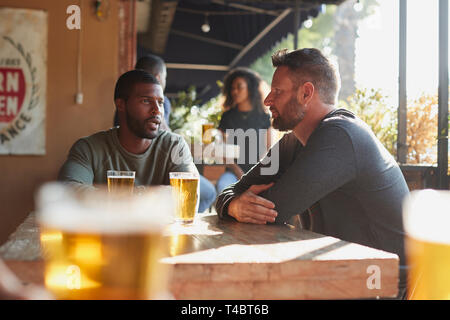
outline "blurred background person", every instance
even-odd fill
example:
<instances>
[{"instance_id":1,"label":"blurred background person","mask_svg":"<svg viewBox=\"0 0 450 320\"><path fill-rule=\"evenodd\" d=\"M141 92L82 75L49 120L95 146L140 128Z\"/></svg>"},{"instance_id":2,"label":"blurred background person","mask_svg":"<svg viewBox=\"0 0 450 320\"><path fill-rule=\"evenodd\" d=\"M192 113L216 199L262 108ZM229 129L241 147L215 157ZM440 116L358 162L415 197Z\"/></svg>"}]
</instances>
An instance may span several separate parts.
<instances>
[{"instance_id":1,"label":"blurred background person","mask_svg":"<svg viewBox=\"0 0 450 320\"><path fill-rule=\"evenodd\" d=\"M259 161L260 145L260 138L266 139L266 152L271 146L271 128L270 116L267 112L263 102L262 86L263 82L260 76L255 72L246 68L235 68L228 73L224 79L223 94L225 98L224 107L225 110L222 116L219 124L219 128L225 136L226 142L232 144L238 144L238 139L234 136L226 136L226 129L242 129L244 132L250 129L256 130L256 135L257 141L256 145L257 155L251 154L253 141L250 141L246 136L245 140L245 145L240 145L240 156L237 163L228 165L225 173L218 179L216 187L219 193L227 186L237 181L255 164ZM261 129L265 130L265 134L259 135Z\"/></svg>"}]
</instances>

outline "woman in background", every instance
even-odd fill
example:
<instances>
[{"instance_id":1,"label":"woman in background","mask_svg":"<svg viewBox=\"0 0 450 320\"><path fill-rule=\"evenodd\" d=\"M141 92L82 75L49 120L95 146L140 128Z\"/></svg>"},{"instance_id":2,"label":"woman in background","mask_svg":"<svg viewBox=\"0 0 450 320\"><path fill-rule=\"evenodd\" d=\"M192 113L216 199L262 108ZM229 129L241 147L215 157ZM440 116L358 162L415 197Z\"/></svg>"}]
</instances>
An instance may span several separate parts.
<instances>
[{"instance_id":1,"label":"woman in background","mask_svg":"<svg viewBox=\"0 0 450 320\"><path fill-rule=\"evenodd\" d=\"M225 97L224 107L226 111L223 114L219 124L219 129L224 133L227 143L234 144L238 144L237 131L234 137L226 136L227 129L242 129L244 132L250 129L254 129L256 134L247 134L245 140L245 145L240 145L240 156L237 160L237 164L228 165L226 171L219 179L216 186L219 193L227 186L239 180L243 174L250 170L256 162L260 160L259 153L263 151L267 151L271 145L270 117L265 108L263 102L263 97L261 91L262 78L255 72L246 68L237 68L230 71L226 76L224 80L223 93ZM260 137L266 140L266 150L259 150L260 144ZM250 141L249 136L256 137L257 141ZM264 134L260 135L260 130L264 130Z\"/></svg>"}]
</instances>

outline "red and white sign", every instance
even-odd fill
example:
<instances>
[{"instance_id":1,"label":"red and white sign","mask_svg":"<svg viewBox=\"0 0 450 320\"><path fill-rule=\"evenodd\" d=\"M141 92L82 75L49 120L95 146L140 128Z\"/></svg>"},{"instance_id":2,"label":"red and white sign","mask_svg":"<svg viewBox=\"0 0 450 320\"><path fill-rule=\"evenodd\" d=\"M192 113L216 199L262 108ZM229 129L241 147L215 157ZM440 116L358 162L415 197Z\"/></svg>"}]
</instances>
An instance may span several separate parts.
<instances>
[{"instance_id":1,"label":"red and white sign","mask_svg":"<svg viewBox=\"0 0 450 320\"><path fill-rule=\"evenodd\" d=\"M22 108L24 100L26 87L25 86L25 81L23 72L21 69L13 68L0 68L0 122L5 123L10 123L20 112Z\"/></svg>"},{"instance_id":2,"label":"red and white sign","mask_svg":"<svg viewBox=\"0 0 450 320\"><path fill-rule=\"evenodd\" d=\"M46 80L47 40L47 13L41 10L0 8L0 138L0 154L28 154L41 155L45 154Z\"/></svg>"}]
</instances>

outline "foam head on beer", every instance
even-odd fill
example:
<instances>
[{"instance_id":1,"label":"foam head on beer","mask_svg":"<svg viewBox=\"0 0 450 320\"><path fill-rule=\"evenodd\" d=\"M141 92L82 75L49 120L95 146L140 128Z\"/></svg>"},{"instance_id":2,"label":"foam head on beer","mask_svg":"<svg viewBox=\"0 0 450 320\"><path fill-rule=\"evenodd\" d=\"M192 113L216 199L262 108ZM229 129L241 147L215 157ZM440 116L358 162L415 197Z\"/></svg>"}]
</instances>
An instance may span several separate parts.
<instances>
[{"instance_id":1,"label":"foam head on beer","mask_svg":"<svg viewBox=\"0 0 450 320\"><path fill-rule=\"evenodd\" d=\"M150 187L136 195L115 194L111 195L103 188L81 192L69 186L58 183L50 183L41 187L37 194L36 201L39 221L48 225L56 225L61 228L78 230L82 228L98 232L143 232L160 229L172 221L174 214L174 208L170 186L158 186Z\"/></svg>"},{"instance_id":2,"label":"foam head on beer","mask_svg":"<svg viewBox=\"0 0 450 320\"><path fill-rule=\"evenodd\" d=\"M408 263L410 270L408 277L408 295L410 299L450 299L450 277L448 271L450 268L450 234L449 230L450 222L450 191L424 190L410 192L410 196L405 199L403 207L403 217L405 230L407 234L406 239L406 250Z\"/></svg>"},{"instance_id":3,"label":"foam head on beer","mask_svg":"<svg viewBox=\"0 0 450 320\"><path fill-rule=\"evenodd\" d=\"M110 194L105 190L99 190L79 192L65 185L53 183L42 186L37 195L38 220L41 227L41 245L45 262L45 285L57 297L63 299L146 299L153 298L166 288L164 266L159 263L159 259L165 254L162 233L164 227L173 220L173 207L170 187L153 187L137 195Z\"/></svg>"},{"instance_id":4,"label":"foam head on beer","mask_svg":"<svg viewBox=\"0 0 450 320\"><path fill-rule=\"evenodd\" d=\"M135 171L127 171L107 170L107 184L109 192L124 192L131 193L133 192L135 177Z\"/></svg>"}]
</instances>

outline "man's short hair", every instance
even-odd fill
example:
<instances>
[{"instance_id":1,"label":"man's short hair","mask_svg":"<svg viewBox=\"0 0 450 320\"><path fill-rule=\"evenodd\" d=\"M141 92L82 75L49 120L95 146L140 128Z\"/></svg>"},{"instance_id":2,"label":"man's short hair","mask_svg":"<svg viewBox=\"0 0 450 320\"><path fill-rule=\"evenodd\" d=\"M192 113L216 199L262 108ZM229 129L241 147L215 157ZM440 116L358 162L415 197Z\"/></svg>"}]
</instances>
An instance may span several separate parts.
<instances>
[{"instance_id":1,"label":"man's short hair","mask_svg":"<svg viewBox=\"0 0 450 320\"><path fill-rule=\"evenodd\" d=\"M135 66L135 69L139 69L144 70L152 74L153 75L161 74L165 68L165 63L161 57L152 54L148 54L138 59L138 60Z\"/></svg>"},{"instance_id":2,"label":"man's short hair","mask_svg":"<svg viewBox=\"0 0 450 320\"><path fill-rule=\"evenodd\" d=\"M339 73L330 61L322 54L320 50L313 48L306 48L288 52L288 49L283 49L276 52L272 55L272 62L274 67L284 66L288 67L291 72L291 79L294 83L295 88L297 88L304 83L308 81L312 83L316 89L322 101L327 104L335 104L340 87L340 80Z\"/></svg>"},{"instance_id":3,"label":"man's short hair","mask_svg":"<svg viewBox=\"0 0 450 320\"><path fill-rule=\"evenodd\" d=\"M161 85L155 77L149 73L143 70L132 70L127 72L126 72L120 76L116 83L114 94L114 100L118 99L122 99L127 100L129 97L134 87L137 83L145 83Z\"/></svg>"}]
</instances>

